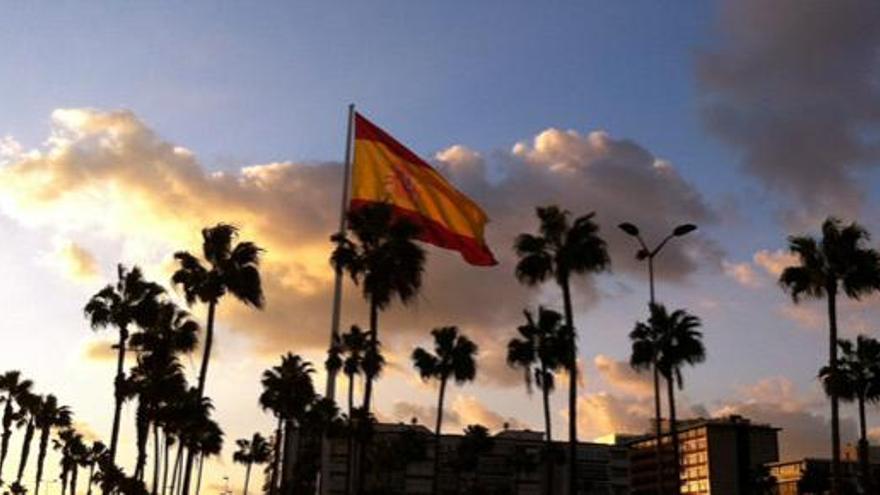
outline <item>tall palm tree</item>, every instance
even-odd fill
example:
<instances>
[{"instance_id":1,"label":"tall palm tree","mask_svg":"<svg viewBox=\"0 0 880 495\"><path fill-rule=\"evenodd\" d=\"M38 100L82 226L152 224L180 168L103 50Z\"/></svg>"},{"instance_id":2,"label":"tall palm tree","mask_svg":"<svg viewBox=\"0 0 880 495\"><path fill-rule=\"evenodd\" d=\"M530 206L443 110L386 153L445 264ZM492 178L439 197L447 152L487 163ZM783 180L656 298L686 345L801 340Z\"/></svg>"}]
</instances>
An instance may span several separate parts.
<instances>
[{"instance_id":1,"label":"tall palm tree","mask_svg":"<svg viewBox=\"0 0 880 495\"><path fill-rule=\"evenodd\" d=\"M70 477L79 462L78 456L80 452L80 445L83 445L83 450L85 449L82 439L82 435L78 433L72 428L67 427L61 430L53 441L53 449L60 451L60 458L59 463L61 469L59 479L61 483L62 495L67 492Z\"/></svg>"},{"instance_id":2,"label":"tall palm tree","mask_svg":"<svg viewBox=\"0 0 880 495\"><path fill-rule=\"evenodd\" d=\"M880 398L880 341L864 335L859 335L854 344L851 340L839 339L838 344L841 353L837 376L831 373L830 367L826 366L820 370L819 375L827 394L834 394L841 400L858 403L860 434L858 449L859 461L863 488L870 493L872 483L868 453L869 445L867 437L866 414L865 408L866 402L877 402Z\"/></svg>"},{"instance_id":3,"label":"tall palm tree","mask_svg":"<svg viewBox=\"0 0 880 495\"><path fill-rule=\"evenodd\" d=\"M263 388L259 401L262 408L272 411L278 420L278 429L276 433L276 451L281 453L281 488L283 493L287 493L292 486L293 480L289 478L292 471L292 439L295 431L302 422L310 405L314 402L317 397L311 375L315 372L312 364L298 356L289 353L282 357L281 364L265 371L261 381ZM272 474L272 490L276 489L278 478L277 468Z\"/></svg>"},{"instance_id":4,"label":"tall palm tree","mask_svg":"<svg viewBox=\"0 0 880 495\"><path fill-rule=\"evenodd\" d=\"M263 250L251 241L237 242L238 228L232 225L221 223L202 230L203 243L202 247L204 262L194 255L186 251L177 252L174 256L179 265L172 277L172 284L182 287L187 303L191 305L200 302L208 306L205 338L197 388L199 397L203 397L207 373L212 349L216 308L221 298L228 293L246 305L259 309L265 305L259 268L260 258ZM187 457L182 489L183 495L188 495L194 453L190 452Z\"/></svg>"},{"instance_id":5,"label":"tall palm tree","mask_svg":"<svg viewBox=\"0 0 880 495\"><path fill-rule=\"evenodd\" d=\"M531 394L533 381L541 389L545 426L546 494L553 494L553 469L551 451L553 447L552 438L552 425L549 398L555 383L555 373L565 358L571 351L563 346L571 340L564 337L571 333L563 327L563 317L560 313L539 306L537 322L529 310L524 311L526 324L518 327L519 338L512 338L508 344L507 363L512 367L522 368L527 390Z\"/></svg>"},{"instance_id":6,"label":"tall palm tree","mask_svg":"<svg viewBox=\"0 0 880 495\"><path fill-rule=\"evenodd\" d=\"M561 289L564 306L565 323L570 335L571 345L569 354L563 362L569 373L569 409L568 413L569 429L568 495L577 494L576 462L577 456L577 361L576 330L574 325L570 282L573 275L603 272L610 264L605 241L599 235L599 227L594 221L594 212L570 220L570 213L555 206L537 207L536 212L539 222L538 234L523 233L516 237L514 248L519 258L516 268L516 277L520 282L530 286L537 285L552 277Z\"/></svg>"},{"instance_id":7,"label":"tall palm tree","mask_svg":"<svg viewBox=\"0 0 880 495\"><path fill-rule=\"evenodd\" d=\"M233 461L240 464L244 465L246 470L243 488L243 495L247 495L251 470L254 464L259 465L268 462L271 454L271 447L267 440L259 433L254 433L251 439L240 439L235 442L239 449L233 455Z\"/></svg>"},{"instance_id":8,"label":"tall palm tree","mask_svg":"<svg viewBox=\"0 0 880 495\"><path fill-rule=\"evenodd\" d=\"M13 370L0 375L0 392L4 392L5 396L1 399L5 403L2 421L3 432L0 441L0 484L2 484L2 475L3 469L8 453L9 442L12 434L12 427L18 416L16 409L13 404L18 403L20 398L26 395L30 395L33 384L31 380L21 379L21 371Z\"/></svg>"},{"instance_id":9,"label":"tall palm tree","mask_svg":"<svg viewBox=\"0 0 880 495\"><path fill-rule=\"evenodd\" d=\"M822 239L809 236L792 236L788 238L789 251L798 257L798 264L787 268L780 274L779 283L791 296L796 304L803 298L826 298L829 328L829 374L837 374L837 297L840 290L848 297L856 300L880 288L880 254L865 245L870 238L869 232L855 222L845 226L838 219L830 217L822 224ZM836 393L831 393L831 410L832 472L832 494L839 495L841 478L839 421L839 402Z\"/></svg>"},{"instance_id":10,"label":"tall palm tree","mask_svg":"<svg viewBox=\"0 0 880 495\"><path fill-rule=\"evenodd\" d=\"M216 422L209 418L200 424L196 431L196 436L195 449L197 453L199 463L196 487L195 491L196 495L200 493L201 484L203 476L203 471L205 459L219 455L222 450L224 434Z\"/></svg>"},{"instance_id":11,"label":"tall palm tree","mask_svg":"<svg viewBox=\"0 0 880 495\"><path fill-rule=\"evenodd\" d=\"M672 478L676 481L673 493L680 493L680 451L675 398L675 387L683 388L682 368L686 365L692 366L705 361L706 353L702 340L702 333L698 330L701 326L700 319L680 309L669 313L662 304L654 304L649 322L653 333L659 334L656 365L667 384L671 438L674 472Z\"/></svg>"},{"instance_id":12,"label":"tall palm tree","mask_svg":"<svg viewBox=\"0 0 880 495\"><path fill-rule=\"evenodd\" d=\"M88 449L86 459L86 463L89 470L87 490L87 495L92 495L92 488L94 481L94 470L101 457L106 454L106 445L100 441L94 441Z\"/></svg>"},{"instance_id":13,"label":"tall palm tree","mask_svg":"<svg viewBox=\"0 0 880 495\"><path fill-rule=\"evenodd\" d=\"M424 249L414 242L420 230L417 226L403 218L395 218L391 206L382 202L348 211L348 225L356 239L356 243L344 237L334 236L337 246L330 259L333 265L348 272L354 282L361 285L364 298L368 301L370 309L370 340L374 348L378 348L378 322L379 312L386 309L396 296L405 306L414 299L421 287L426 255ZM365 382L363 405L365 412L370 414L372 397L373 377L368 374Z\"/></svg>"},{"instance_id":14,"label":"tall palm tree","mask_svg":"<svg viewBox=\"0 0 880 495\"><path fill-rule=\"evenodd\" d=\"M35 420L35 426L40 432L38 451L37 465L34 494L38 495L43 473L44 464L50 437L50 433L54 430L69 427L72 421L72 414L68 406L59 405L57 399L54 395L49 394L42 401L37 412Z\"/></svg>"},{"instance_id":15,"label":"tall palm tree","mask_svg":"<svg viewBox=\"0 0 880 495\"><path fill-rule=\"evenodd\" d=\"M114 326L118 331L116 375L114 385L115 405L109 451L110 460L115 461L119 433L121 409L125 398L124 390L125 382L124 364L129 332L132 325L144 326L150 324L156 312L156 307L160 298L164 293L164 289L157 284L145 280L140 269L135 266L130 270L120 264L117 268L117 281L115 285L108 285L92 296L84 308L84 312L94 330Z\"/></svg>"},{"instance_id":16,"label":"tall palm tree","mask_svg":"<svg viewBox=\"0 0 880 495\"><path fill-rule=\"evenodd\" d=\"M32 442L36 427L36 419L39 413L43 398L35 394L26 394L21 397L19 404L22 416L22 420L25 426L25 430L19 462L18 470L16 478L16 485L21 486L21 482L28 460Z\"/></svg>"},{"instance_id":17,"label":"tall palm tree","mask_svg":"<svg viewBox=\"0 0 880 495\"><path fill-rule=\"evenodd\" d=\"M438 494L438 481L440 469L440 447L444 400L447 382L451 377L458 385L474 380L476 373L476 363L475 359L478 352L478 346L467 337L459 332L458 328L453 326L434 328L431 332L434 339L434 353L418 347L412 352L412 361L423 380L435 379L439 381L438 405L435 429L434 460L434 475L432 479L432 493Z\"/></svg>"}]
</instances>

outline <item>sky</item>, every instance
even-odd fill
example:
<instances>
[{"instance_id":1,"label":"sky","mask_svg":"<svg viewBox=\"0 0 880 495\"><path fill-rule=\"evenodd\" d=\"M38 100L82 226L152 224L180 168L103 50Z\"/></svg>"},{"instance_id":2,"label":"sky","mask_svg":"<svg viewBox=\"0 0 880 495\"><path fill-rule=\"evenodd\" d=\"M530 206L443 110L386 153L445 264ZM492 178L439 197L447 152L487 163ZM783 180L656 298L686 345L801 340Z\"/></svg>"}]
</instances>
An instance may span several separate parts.
<instances>
[{"instance_id":1,"label":"sky","mask_svg":"<svg viewBox=\"0 0 880 495\"><path fill-rule=\"evenodd\" d=\"M226 434L226 450L207 467L206 489L218 493L227 475L237 487L244 470L230 462L235 439L271 430L272 420L257 407L260 373L289 351L321 363L327 343L332 282L329 239L338 221L347 107L349 103L425 158L488 211L487 239L501 263L492 269L468 267L455 254L429 247L425 288L414 305L382 315L382 332L391 365L376 388L378 413L383 420L432 422L436 388L419 382L407 358L415 345L425 344L431 328L456 323L481 346L478 380L449 393L447 432L475 423L541 429L540 401L527 395L521 375L505 367L504 346L522 320L522 309L561 305L556 288L524 289L513 278L513 236L535 229L534 206L555 203L578 215L594 211L612 258L611 272L578 280L575 304L582 368L579 423L582 438L644 430L652 412L649 378L630 371L628 333L646 311L646 270L634 258L636 245L614 226L632 220L651 239L660 239L679 223L694 222L700 230L670 244L658 258L658 298L669 306L686 309L702 318L708 361L686 371L681 410L687 416L739 414L780 427L783 459L828 454L826 404L815 376L828 351L822 303L792 304L775 280L792 259L785 251L788 234L813 233L828 214L880 231L877 207L880 179L880 3L865 1L721 0L672 9L660 2L296 2L9 3L0 5L0 149L0 297L4 301L2 369L21 369L41 393L53 393L73 408L79 428L100 439L110 435L113 365L108 353L112 332L92 332L81 312L88 297L114 278L116 263L141 266L154 279L168 286L174 250L198 248L200 228L222 221L239 225L242 237L267 248L262 270L268 305L261 313L224 299L207 389ZM878 335L878 297L840 304L843 336ZM345 286L343 325L366 322L367 313L356 286ZM133 420L128 410L120 457L133 461ZM565 394L555 394L553 424L564 423ZM844 405L844 438L854 438L854 410ZM872 435L880 442L880 421L871 410ZM198 353L184 360L194 377Z\"/></svg>"}]
</instances>

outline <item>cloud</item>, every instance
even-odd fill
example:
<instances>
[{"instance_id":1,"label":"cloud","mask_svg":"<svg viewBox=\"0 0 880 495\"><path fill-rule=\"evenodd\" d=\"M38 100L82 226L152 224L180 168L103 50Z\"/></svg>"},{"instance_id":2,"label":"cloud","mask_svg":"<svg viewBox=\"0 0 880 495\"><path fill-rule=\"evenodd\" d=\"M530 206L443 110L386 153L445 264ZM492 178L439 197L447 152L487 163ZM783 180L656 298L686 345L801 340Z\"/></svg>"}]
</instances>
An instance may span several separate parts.
<instances>
[{"instance_id":1,"label":"cloud","mask_svg":"<svg viewBox=\"0 0 880 495\"><path fill-rule=\"evenodd\" d=\"M794 266L799 264L799 260L797 256L785 250L777 250L773 251L765 250L760 250L753 255L753 260L754 264L762 268L769 275L776 279L781 275L784 269L790 266Z\"/></svg>"},{"instance_id":2,"label":"cloud","mask_svg":"<svg viewBox=\"0 0 880 495\"><path fill-rule=\"evenodd\" d=\"M825 317L823 312L816 304L802 303L798 304L789 303L779 306L778 312L785 318L808 330L818 330L824 328L825 324Z\"/></svg>"},{"instance_id":3,"label":"cloud","mask_svg":"<svg viewBox=\"0 0 880 495\"><path fill-rule=\"evenodd\" d=\"M653 416L653 409L650 398L639 398L623 397L603 392L594 394L583 395L577 400L578 416L578 434L580 438L591 440L614 433L640 434L649 430ZM559 412L562 417L567 418L567 408Z\"/></svg>"},{"instance_id":4,"label":"cloud","mask_svg":"<svg viewBox=\"0 0 880 495\"><path fill-rule=\"evenodd\" d=\"M116 361L117 357L117 351L112 347L116 344L108 340L87 340L83 346L81 351L84 358L89 361L100 362Z\"/></svg>"},{"instance_id":5,"label":"cloud","mask_svg":"<svg viewBox=\"0 0 880 495\"><path fill-rule=\"evenodd\" d=\"M759 278L749 263L732 263L724 260L723 265L724 273L741 285L748 288L755 288L760 287L761 283Z\"/></svg>"},{"instance_id":6,"label":"cloud","mask_svg":"<svg viewBox=\"0 0 880 495\"><path fill-rule=\"evenodd\" d=\"M94 283L100 275L98 263L93 254L75 242L68 240L56 240L54 243L53 251L44 256L44 260L47 265L55 269L64 276L72 281L84 283Z\"/></svg>"},{"instance_id":7,"label":"cloud","mask_svg":"<svg viewBox=\"0 0 880 495\"><path fill-rule=\"evenodd\" d=\"M268 305L265 311L254 311L230 300L219 305L221 325L250 337L257 352L275 355L279 349L323 349L327 347L333 272L328 265L329 239L337 222L341 167L336 163L281 162L248 166L232 171L207 171L192 152L157 135L132 112L71 109L52 112L51 133L42 150L20 153L0 169L0 211L22 223L77 242L82 236L107 245L121 245L121 259L99 260L102 267L121 262L145 265L149 273L166 273L171 252L181 249L199 250L199 229L223 221L241 226L241 237L267 248L262 269ZM633 259L633 241L612 226L626 219L647 227L644 235L655 239L683 220L712 225L718 216L697 191L669 165L632 141L617 139L602 131L585 134L549 129L505 152L495 153L491 164L479 153L457 144L436 154L438 167L486 208L492 221L487 236L502 264L489 270L466 266L457 254L431 248L423 293L410 308L396 308L381 315L382 335L389 347L416 340L438 325L456 324L481 343L510 333L519 321L522 308L549 294L551 303L558 303L557 291L537 292L514 283L511 244L516 233L535 230L534 204L558 203L578 214L596 210L617 271L644 276L644 268ZM715 243L696 233L669 247L658 276L682 282L700 266L720 267L721 251ZM348 284L344 292L343 326L366 321L367 311L357 288ZM592 281L577 281L577 307L595 304L601 296ZM505 372L500 353L487 366L489 380L514 385L513 374Z\"/></svg>"},{"instance_id":8,"label":"cloud","mask_svg":"<svg viewBox=\"0 0 880 495\"><path fill-rule=\"evenodd\" d=\"M781 428L780 437L781 459L794 459L810 456L828 456L830 452L830 426L825 416L816 410L825 409L825 401L816 396L811 396L800 393L789 379L784 377L770 377L739 389L739 398L722 405L713 411L713 416L741 415L757 423L762 423ZM849 418L841 418L841 433L844 440L855 438L855 423Z\"/></svg>"},{"instance_id":9,"label":"cloud","mask_svg":"<svg viewBox=\"0 0 880 495\"><path fill-rule=\"evenodd\" d=\"M623 361L619 361L605 355L599 354L594 359L594 365L604 380L610 384L615 390L638 397L653 397L653 386L652 375L649 373L638 373L632 369L628 362Z\"/></svg>"},{"instance_id":10,"label":"cloud","mask_svg":"<svg viewBox=\"0 0 880 495\"><path fill-rule=\"evenodd\" d=\"M443 418L443 431L453 433L459 432L469 425L478 424L485 426L491 431L500 431L506 424L509 428L518 429L527 429L529 425L513 417L504 416L492 410L474 396L466 395L457 395L453 401L445 407ZM393 422L404 422L408 423L414 418L420 423L433 429L436 422L436 407L422 405L406 401L398 401L393 404L391 413L380 414L381 419Z\"/></svg>"},{"instance_id":11,"label":"cloud","mask_svg":"<svg viewBox=\"0 0 880 495\"><path fill-rule=\"evenodd\" d=\"M763 182L770 191L781 194L798 214L788 213L789 222L814 224L816 218L831 213L854 217L862 206L866 190L858 177L878 163L880 148L876 132L880 127L880 86L877 82L880 42L880 3L864 0L845 0L834 2L819 0L785 0L774 2L771 8L762 0L726 0L720 11L720 43L698 59L697 72L704 95L702 113L708 128L725 141L743 152L743 169Z\"/></svg>"}]
</instances>

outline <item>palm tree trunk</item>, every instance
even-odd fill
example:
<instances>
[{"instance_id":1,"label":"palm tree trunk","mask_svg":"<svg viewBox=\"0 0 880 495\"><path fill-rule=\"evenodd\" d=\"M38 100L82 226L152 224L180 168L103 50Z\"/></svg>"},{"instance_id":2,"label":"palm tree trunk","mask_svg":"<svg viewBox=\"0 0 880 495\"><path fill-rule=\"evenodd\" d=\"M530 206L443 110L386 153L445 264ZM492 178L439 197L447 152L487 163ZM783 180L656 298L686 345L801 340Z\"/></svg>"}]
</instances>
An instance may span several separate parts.
<instances>
[{"instance_id":1,"label":"palm tree trunk","mask_svg":"<svg viewBox=\"0 0 880 495\"><path fill-rule=\"evenodd\" d=\"M863 394L859 394L858 400L860 427L860 436L858 450L859 462L864 493L873 493L872 488L872 482L870 472L869 449L869 443L867 438L866 423L865 398Z\"/></svg>"},{"instance_id":2,"label":"palm tree trunk","mask_svg":"<svg viewBox=\"0 0 880 495\"><path fill-rule=\"evenodd\" d=\"M196 485L195 495L199 495L203 475L204 459L204 454L199 454L199 461L198 474L197 478Z\"/></svg>"},{"instance_id":3,"label":"palm tree trunk","mask_svg":"<svg viewBox=\"0 0 880 495\"><path fill-rule=\"evenodd\" d=\"M123 394L124 368L126 345L128 335L127 328L121 327L119 330L119 341L117 345L117 363L116 376L114 382L114 396L115 404L110 443L109 450L109 456L111 463L114 463L117 449L121 417L121 411L124 399Z\"/></svg>"},{"instance_id":4,"label":"palm tree trunk","mask_svg":"<svg viewBox=\"0 0 880 495\"><path fill-rule=\"evenodd\" d=\"M270 478L270 486L269 495L277 495L279 463L282 457L281 449L282 449L283 432L282 419L279 415L276 433L274 454L272 461L272 466Z\"/></svg>"},{"instance_id":5,"label":"palm tree trunk","mask_svg":"<svg viewBox=\"0 0 880 495\"><path fill-rule=\"evenodd\" d=\"M32 417L28 423L26 429L22 447L22 451L20 459L16 482L20 485L28 459L30 450L30 446L34 433L34 421Z\"/></svg>"},{"instance_id":6,"label":"palm tree trunk","mask_svg":"<svg viewBox=\"0 0 880 495\"><path fill-rule=\"evenodd\" d=\"M49 437L50 429L48 426L44 426L41 430L38 453L34 495L38 495L43 473L44 463L46 455Z\"/></svg>"},{"instance_id":7,"label":"palm tree trunk","mask_svg":"<svg viewBox=\"0 0 880 495\"><path fill-rule=\"evenodd\" d=\"M158 495L160 464L160 450L158 424L154 422L153 427L154 467L153 474L152 495Z\"/></svg>"},{"instance_id":8,"label":"palm tree trunk","mask_svg":"<svg viewBox=\"0 0 880 495\"><path fill-rule=\"evenodd\" d=\"M369 440L365 439L359 446L358 459L355 478L358 487L357 492L359 495L363 495L365 478L364 471L366 464L366 457L369 446ZM376 349L378 345L378 305L372 297L370 303L370 344L372 349ZM367 374L365 378L365 384L363 404L364 421L368 421L371 410L371 405L373 385L373 376Z\"/></svg>"},{"instance_id":9,"label":"palm tree trunk","mask_svg":"<svg viewBox=\"0 0 880 495\"><path fill-rule=\"evenodd\" d=\"M3 426L2 440L0 440L0 482L2 482L2 477L3 469L8 452L8 447L12 432L12 422L13 410L12 405L13 397L11 393L6 396L6 403L2 422Z\"/></svg>"},{"instance_id":10,"label":"palm tree trunk","mask_svg":"<svg viewBox=\"0 0 880 495\"><path fill-rule=\"evenodd\" d=\"M146 451L149 434L149 422L143 401L139 401L136 413L136 445L137 449L136 464L134 473L134 477L139 481L143 481L147 455Z\"/></svg>"},{"instance_id":11,"label":"palm tree trunk","mask_svg":"<svg viewBox=\"0 0 880 495\"><path fill-rule=\"evenodd\" d=\"M169 495L175 495L175 487L179 487L179 475L181 464L183 447L183 443L182 439L179 439L177 452L173 469L171 483L169 491Z\"/></svg>"},{"instance_id":12,"label":"palm tree trunk","mask_svg":"<svg viewBox=\"0 0 880 495\"><path fill-rule=\"evenodd\" d=\"M71 478L70 482L71 486L71 495L76 495L77 491L78 468L77 464L74 462L71 474Z\"/></svg>"},{"instance_id":13,"label":"palm tree trunk","mask_svg":"<svg viewBox=\"0 0 880 495\"><path fill-rule=\"evenodd\" d=\"M546 487L545 495L552 495L554 487L554 474L552 428L552 423L549 399L549 387L547 381L547 372L546 365L542 362L541 366L542 380L541 384L545 425L545 465Z\"/></svg>"},{"instance_id":14,"label":"palm tree trunk","mask_svg":"<svg viewBox=\"0 0 880 495\"><path fill-rule=\"evenodd\" d=\"M562 289L566 324L571 334L571 354L568 359L569 377L569 412L568 416L569 428L569 446L567 470L568 474L568 495L577 495L577 444L578 440L577 431L577 348L576 344L577 336L574 325L569 281L565 279L560 282Z\"/></svg>"},{"instance_id":15,"label":"palm tree trunk","mask_svg":"<svg viewBox=\"0 0 880 495\"><path fill-rule=\"evenodd\" d=\"M840 451L839 416L839 401L837 395L834 390L831 390L831 426L832 448L831 485L831 491L832 495L840 495L840 484L841 474ZM836 297L836 279L833 285L829 285L826 289L828 304L829 332L829 366L832 377L836 377L838 364L837 353L837 332Z\"/></svg>"},{"instance_id":16,"label":"palm tree trunk","mask_svg":"<svg viewBox=\"0 0 880 495\"><path fill-rule=\"evenodd\" d=\"M354 407L354 374L349 374L348 401L349 426L348 431L346 463L345 486L344 492L346 495L350 495L352 488L351 484L354 449L354 436L352 415Z\"/></svg>"},{"instance_id":17,"label":"palm tree trunk","mask_svg":"<svg viewBox=\"0 0 880 495\"><path fill-rule=\"evenodd\" d=\"M87 495L92 495L92 487L94 479L94 469L95 463L91 462L89 466L88 484L87 491Z\"/></svg>"},{"instance_id":18,"label":"palm tree trunk","mask_svg":"<svg viewBox=\"0 0 880 495\"><path fill-rule=\"evenodd\" d=\"M248 462L246 466L246 473L244 482L243 495L247 495L248 493L248 489L251 470L252 466L252 462Z\"/></svg>"},{"instance_id":19,"label":"palm tree trunk","mask_svg":"<svg viewBox=\"0 0 880 495\"><path fill-rule=\"evenodd\" d=\"M211 352L213 340L215 314L217 301L211 301L208 305L208 312L203 354L198 381L198 398L204 397L205 384ZM186 458L186 463L183 474L182 495L188 495L190 487L195 452L189 449Z\"/></svg>"},{"instance_id":20,"label":"palm tree trunk","mask_svg":"<svg viewBox=\"0 0 880 495\"><path fill-rule=\"evenodd\" d=\"M61 472L59 476L60 481L61 485L61 495L66 495L67 490L68 486L68 478L69 474L66 462L66 460L62 460L63 463Z\"/></svg>"},{"instance_id":21,"label":"palm tree trunk","mask_svg":"<svg viewBox=\"0 0 880 495\"><path fill-rule=\"evenodd\" d=\"M166 495L168 486L168 477L169 455L170 452L169 437L167 430L163 432L164 434L164 453L163 460L162 491L162 495Z\"/></svg>"},{"instance_id":22,"label":"palm tree trunk","mask_svg":"<svg viewBox=\"0 0 880 495\"><path fill-rule=\"evenodd\" d=\"M447 378L445 376L441 378L438 402L438 406L435 430L434 459L434 468L432 480L432 494L437 495L438 493L440 469L440 453L441 433L443 414L443 407L445 396L445 391L447 382Z\"/></svg>"},{"instance_id":23,"label":"palm tree trunk","mask_svg":"<svg viewBox=\"0 0 880 495\"><path fill-rule=\"evenodd\" d=\"M660 381L660 375L655 356L653 367L654 402L655 410L655 425L656 447L656 480L657 494L662 495L665 493L663 470L662 424L662 419Z\"/></svg>"},{"instance_id":24,"label":"palm tree trunk","mask_svg":"<svg viewBox=\"0 0 880 495\"><path fill-rule=\"evenodd\" d=\"M676 413L674 393L675 385L675 381L672 375L675 371L670 370L670 376L666 377L668 394L669 409L670 425L669 425L673 455L673 468L672 473L673 483L673 487L672 491L673 495L678 495L681 489L680 474L680 452L678 438L677 417Z\"/></svg>"}]
</instances>

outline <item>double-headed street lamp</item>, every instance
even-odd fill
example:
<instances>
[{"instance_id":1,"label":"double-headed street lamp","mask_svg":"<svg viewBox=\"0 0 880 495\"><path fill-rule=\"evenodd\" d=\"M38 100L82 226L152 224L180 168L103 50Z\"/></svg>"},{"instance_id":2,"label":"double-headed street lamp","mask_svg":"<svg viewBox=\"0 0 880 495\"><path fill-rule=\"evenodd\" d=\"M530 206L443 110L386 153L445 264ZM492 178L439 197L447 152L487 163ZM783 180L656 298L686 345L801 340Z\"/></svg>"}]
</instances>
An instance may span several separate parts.
<instances>
[{"instance_id":1,"label":"double-headed street lamp","mask_svg":"<svg viewBox=\"0 0 880 495\"><path fill-rule=\"evenodd\" d=\"M637 239L640 248L635 257L641 261L647 259L649 273L650 303L651 311L655 304L654 269L653 260L666 244L674 237L681 237L696 230L698 226L691 224L683 224L678 226L658 244L653 248L649 248L640 235L639 229L634 224L626 222L619 224L619 228L627 234ZM662 436L660 398L659 385L659 373L656 360L653 365L654 396L656 416L655 430L656 436L657 478L657 492L661 494L665 493L664 484L661 440ZM675 481L679 483L679 466L675 466L674 473ZM677 488L673 493L677 494L681 491Z\"/></svg>"}]
</instances>

